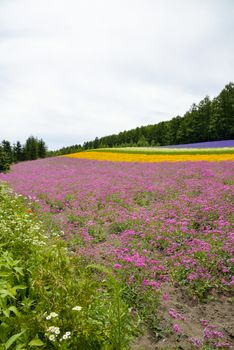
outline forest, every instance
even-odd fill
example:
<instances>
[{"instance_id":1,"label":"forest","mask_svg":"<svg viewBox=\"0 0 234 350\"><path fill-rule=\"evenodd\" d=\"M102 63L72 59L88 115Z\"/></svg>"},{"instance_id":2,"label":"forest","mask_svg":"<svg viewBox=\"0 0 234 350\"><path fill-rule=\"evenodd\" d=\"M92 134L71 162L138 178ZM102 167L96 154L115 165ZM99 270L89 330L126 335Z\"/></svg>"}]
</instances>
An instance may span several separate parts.
<instances>
[{"instance_id":1,"label":"forest","mask_svg":"<svg viewBox=\"0 0 234 350\"><path fill-rule=\"evenodd\" d=\"M224 88L217 97L211 99L207 96L197 104L194 103L188 111L182 116L177 116L168 121L164 121L156 124L138 127L134 129L123 131L117 134L110 135L99 138L97 136L93 141L84 142L83 146L76 145L65 147L51 153L51 155L57 155L73 153L88 149L137 146L141 147L152 146L152 147L159 146L174 145L200 142L226 140L234 138L234 84L231 82L224 87Z\"/></svg>"},{"instance_id":2,"label":"forest","mask_svg":"<svg viewBox=\"0 0 234 350\"><path fill-rule=\"evenodd\" d=\"M0 144L0 171L9 171L11 163L16 163L21 161L30 160L34 160L40 158L45 158L47 155L47 147L44 141L40 139L31 136L27 138L27 140L23 146L19 141L12 145L8 140L3 140Z\"/></svg>"}]
</instances>

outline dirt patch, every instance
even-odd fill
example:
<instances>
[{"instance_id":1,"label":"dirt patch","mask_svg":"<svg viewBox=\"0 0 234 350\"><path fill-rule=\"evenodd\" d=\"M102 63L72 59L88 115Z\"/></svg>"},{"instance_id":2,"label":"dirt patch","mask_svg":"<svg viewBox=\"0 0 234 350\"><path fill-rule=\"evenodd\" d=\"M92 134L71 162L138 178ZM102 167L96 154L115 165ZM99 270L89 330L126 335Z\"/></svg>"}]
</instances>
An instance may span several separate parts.
<instances>
[{"instance_id":1,"label":"dirt patch","mask_svg":"<svg viewBox=\"0 0 234 350\"><path fill-rule=\"evenodd\" d=\"M155 338L146 332L134 341L130 350L169 350L176 349L187 350L196 348L199 349L199 346L195 347L191 344L200 344L200 349L205 342L205 333L210 339L210 343L214 344L214 350L218 344L224 344L223 349L234 349L234 317L233 298L226 296L215 297L216 299L205 303L201 303L189 296L185 290L168 284L163 289L163 299L159 308L158 312L160 316L162 328L167 330L160 340Z\"/></svg>"}]
</instances>

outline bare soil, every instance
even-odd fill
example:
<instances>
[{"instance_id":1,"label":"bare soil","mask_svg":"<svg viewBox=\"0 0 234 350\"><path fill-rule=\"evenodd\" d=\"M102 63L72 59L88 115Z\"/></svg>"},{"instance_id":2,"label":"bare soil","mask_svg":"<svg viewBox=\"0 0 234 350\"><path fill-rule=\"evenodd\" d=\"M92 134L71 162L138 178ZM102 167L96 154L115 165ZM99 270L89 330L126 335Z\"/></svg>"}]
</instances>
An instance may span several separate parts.
<instances>
[{"instance_id":1,"label":"bare soil","mask_svg":"<svg viewBox=\"0 0 234 350\"><path fill-rule=\"evenodd\" d=\"M172 350L174 349L189 350L194 348L188 338L193 338L203 340L204 336L204 330L205 326L201 324L201 320L206 320L208 324L216 326L216 330L220 331L225 335L221 342L229 342L231 345L231 349L234 349L234 314L233 299L229 296L216 296L213 300L203 303L198 302L195 298L189 297L186 291L180 287L176 287L168 284L164 286L164 292L168 293L169 297L169 300L163 301L158 311L161 321L161 327L170 330L160 340L155 338L147 332L145 332L134 341L130 350ZM174 310L185 318L185 320L171 318L168 313L170 309ZM181 332L178 336L172 329L172 325L176 323L181 328Z\"/></svg>"}]
</instances>

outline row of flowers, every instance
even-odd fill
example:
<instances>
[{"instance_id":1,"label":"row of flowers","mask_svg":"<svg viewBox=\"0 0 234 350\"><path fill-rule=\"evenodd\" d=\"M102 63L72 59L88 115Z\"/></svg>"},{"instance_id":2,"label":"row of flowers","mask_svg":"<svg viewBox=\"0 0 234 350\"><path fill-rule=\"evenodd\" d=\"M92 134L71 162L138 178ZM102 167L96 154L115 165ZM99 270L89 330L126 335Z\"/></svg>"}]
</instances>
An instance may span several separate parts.
<instances>
[{"instance_id":1,"label":"row of flowers","mask_svg":"<svg viewBox=\"0 0 234 350\"><path fill-rule=\"evenodd\" d=\"M212 162L221 161L234 161L234 154L180 154L165 154L167 155L159 154L150 154L124 153L104 152L106 151L100 152L90 151L88 152L81 152L77 153L69 154L63 157L97 160L102 161L127 162L169 162L206 161Z\"/></svg>"}]
</instances>

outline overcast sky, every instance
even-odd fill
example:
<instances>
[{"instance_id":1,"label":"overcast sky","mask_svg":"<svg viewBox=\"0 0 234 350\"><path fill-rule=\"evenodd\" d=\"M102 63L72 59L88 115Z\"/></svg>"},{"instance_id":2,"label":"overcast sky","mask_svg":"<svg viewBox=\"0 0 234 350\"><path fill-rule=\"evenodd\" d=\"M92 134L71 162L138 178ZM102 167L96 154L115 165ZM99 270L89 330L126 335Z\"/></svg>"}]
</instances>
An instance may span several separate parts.
<instances>
[{"instance_id":1,"label":"overcast sky","mask_svg":"<svg viewBox=\"0 0 234 350\"><path fill-rule=\"evenodd\" d=\"M207 95L214 97L229 82L234 80L234 49L233 45L234 21L234 0L0 0L0 140L5 139L24 142L29 135L42 137L51 149L83 142L98 137L149 124L154 124L184 113L191 105Z\"/></svg>"}]
</instances>

